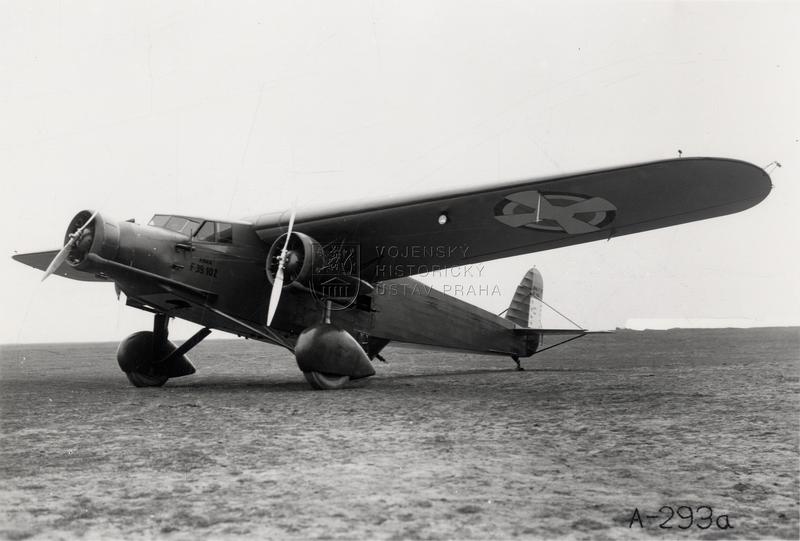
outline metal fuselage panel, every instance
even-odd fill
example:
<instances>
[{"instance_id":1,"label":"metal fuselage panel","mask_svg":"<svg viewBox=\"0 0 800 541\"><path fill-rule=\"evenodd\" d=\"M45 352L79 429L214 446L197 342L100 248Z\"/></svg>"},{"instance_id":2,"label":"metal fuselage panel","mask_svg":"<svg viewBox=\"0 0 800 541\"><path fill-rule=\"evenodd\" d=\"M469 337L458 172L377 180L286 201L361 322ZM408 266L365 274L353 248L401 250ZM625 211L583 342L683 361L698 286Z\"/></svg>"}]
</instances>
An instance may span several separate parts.
<instances>
[{"instance_id":1,"label":"metal fuselage panel","mask_svg":"<svg viewBox=\"0 0 800 541\"><path fill-rule=\"evenodd\" d=\"M264 269L266 249L248 225L234 224L234 242L226 244L193 240L186 236L161 228L125 222L120 223L119 249L114 259L117 263L159 276L211 294L204 302L225 313L241 319L259 324L266 319L265 301L268 297L270 288ZM168 293L159 282L133 273L129 274L113 270L103 270L111 275L130 299L141 304L202 325L224 328L219 317L207 311L190 307L180 295Z\"/></svg>"},{"instance_id":2,"label":"metal fuselage panel","mask_svg":"<svg viewBox=\"0 0 800 541\"><path fill-rule=\"evenodd\" d=\"M411 278L402 278L378 284L373 294L373 315L370 328L370 335L396 341L457 350L494 354L527 355L525 341L513 333L515 325L508 320L456 298L445 294Z\"/></svg>"},{"instance_id":3,"label":"metal fuselage panel","mask_svg":"<svg viewBox=\"0 0 800 541\"><path fill-rule=\"evenodd\" d=\"M369 305L343 307L334 303L330 318L332 323L347 330L360 342L373 338L464 351L525 356L530 354L524 338L515 334L512 322L461 300L447 295L409 277L378 284L369 297ZM304 329L321 321L324 313L324 303L308 292L288 287L281 300L282 306L273 323L274 327L296 334Z\"/></svg>"},{"instance_id":4,"label":"metal fuselage panel","mask_svg":"<svg viewBox=\"0 0 800 541\"><path fill-rule=\"evenodd\" d=\"M119 226L119 242L113 260L122 267L98 269L113 279L127 295L132 306L163 313L205 326L259 339L264 339L204 307L208 306L235 318L260 327L265 323L268 297L271 289L265 271L268 247L248 224L235 224L232 243L204 242L158 227L121 222ZM348 331L362 343L372 339L387 340L469 351L499 354L525 355L525 344L513 331L513 323L458 299L446 295L410 278L382 282L350 307L333 304L331 322ZM305 288L290 286L285 289L272 326L290 340L299 333L322 320L326 303ZM183 286L207 294L201 300L194 299L176 286ZM133 272L126 272L126 268L139 270L154 276Z\"/></svg>"}]
</instances>

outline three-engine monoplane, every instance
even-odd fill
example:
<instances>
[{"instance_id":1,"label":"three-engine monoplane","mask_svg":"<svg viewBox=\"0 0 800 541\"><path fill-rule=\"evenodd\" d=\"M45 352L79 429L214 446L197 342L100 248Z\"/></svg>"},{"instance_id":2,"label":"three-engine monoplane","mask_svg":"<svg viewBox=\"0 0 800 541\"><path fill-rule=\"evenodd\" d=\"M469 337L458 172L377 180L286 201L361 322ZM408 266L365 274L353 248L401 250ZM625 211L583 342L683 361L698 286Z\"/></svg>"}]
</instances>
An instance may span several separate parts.
<instances>
[{"instance_id":1,"label":"three-engine monoplane","mask_svg":"<svg viewBox=\"0 0 800 541\"><path fill-rule=\"evenodd\" d=\"M747 162L715 158L685 158L487 187L483 189L314 210L300 209L239 220L156 214L147 225L111 219L95 210L78 212L67 227L64 245L60 250L14 255L16 260L46 272L78 280L111 282L127 296L126 305L153 313L154 330L137 332L122 341L117 352L118 364L135 386L161 386L170 378L188 375L196 371L185 354L215 329L284 347L294 352L299 367L314 388L331 389L376 374L371 362L389 342L507 356L517 360L535 354L545 334L583 334L584 330L543 329L537 324L542 278L534 269L525 275L503 318L415 281L412 275L625 235L738 212L763 201L772 188L767 172ZM203 328L178 348L168 340L168 321L174 317L194 322Z\"/></svg>"}]
</instances>

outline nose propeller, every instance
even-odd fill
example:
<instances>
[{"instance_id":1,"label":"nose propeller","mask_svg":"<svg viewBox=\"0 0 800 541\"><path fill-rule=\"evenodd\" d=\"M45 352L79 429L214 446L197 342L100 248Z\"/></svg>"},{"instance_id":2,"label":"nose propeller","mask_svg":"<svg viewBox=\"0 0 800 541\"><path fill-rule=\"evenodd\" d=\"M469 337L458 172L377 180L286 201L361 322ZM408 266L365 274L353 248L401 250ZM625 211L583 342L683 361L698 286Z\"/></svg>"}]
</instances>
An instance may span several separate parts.
<instances>
[{"instance_id":1,"label":"nose propeller","mask_svg":"<svg viewBox=\"0 0 800 541\"><path fill-rule=\"evenodd\" d=\"M268 302L268 312L266 324L268 327L273 320L281 294L283 288L284 276L287 260L287 249L292 232L297 208L293 207L291 213L285 242L278 259L278 266Z\"/></svg>"},{"instance_id":2,"label":"nose propeller","mask_svg":"<svg viewBox=\"0 0 800 541\"><path fill-rule=\"evenodd\" d=\"M69 238L67 242L54 258L47 268L44 275L41 280L42 282L46 279L62 265L75 245L83 238L82 235L85 229L90 225L97 215L99 211L95 211L87 221L73 233L69 234Z\"/></svg>"}]
</instances>

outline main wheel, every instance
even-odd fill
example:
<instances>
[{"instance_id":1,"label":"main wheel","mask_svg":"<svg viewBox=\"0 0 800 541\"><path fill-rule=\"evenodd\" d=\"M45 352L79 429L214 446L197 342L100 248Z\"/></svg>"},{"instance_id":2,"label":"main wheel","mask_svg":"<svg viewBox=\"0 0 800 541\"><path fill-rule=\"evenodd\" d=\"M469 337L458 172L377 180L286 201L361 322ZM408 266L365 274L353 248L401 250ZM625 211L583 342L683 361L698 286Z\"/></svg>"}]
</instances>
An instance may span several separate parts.
<instances>
[{"instance_id":1,"label":"main wheel","mask_svg":"<svg viewBox=\"0 0 800 541\"><path fill-rule=\"evenodd\" d=\"M304 372L305 378L312 387L317 390L333 390L342 388L351 378L348 376L341 376L312 371Z\"/></svg>"},{"instance_id":2,"label":"main wheel","mask_svg":"<svg viewBox=\"0 0 800 541\"><path fill-rule=\"evenodd\" d=\"M152 375L148 375L137 372L125 372L128 379L135 387L159 387L164 385L169 378L166 376Z\"/></svg>"},{"instance_id":3,"label":"main wheel","mask_svg":"<svg viewBox=\"0 0 800 541\"><path fill-rule=\"evenodd\" d=\"M126 375L131 384L137 387L162 387L169 378L168 376L152 373L153 353L153 333L149 331L139 331L129 336L120 343L117 352L117 359L120 367ZM163 354L169 353L176 348L173 344L166 342L163 346Z\"/></svg>"}]
</instances>

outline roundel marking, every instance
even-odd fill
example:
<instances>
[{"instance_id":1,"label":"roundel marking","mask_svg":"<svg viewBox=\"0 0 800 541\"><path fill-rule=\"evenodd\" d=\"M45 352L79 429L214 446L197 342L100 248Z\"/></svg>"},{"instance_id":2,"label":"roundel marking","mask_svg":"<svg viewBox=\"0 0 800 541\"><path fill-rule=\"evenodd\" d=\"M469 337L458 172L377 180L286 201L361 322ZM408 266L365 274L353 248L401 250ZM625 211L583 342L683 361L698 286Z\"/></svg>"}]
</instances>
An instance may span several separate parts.
<instances>
[{"instance_id":1,"label":"roundel marking","mask_svg":"<svg viewBox=\"0 0 800 541\"><path fill-rule=\"evenodd\" d=\"M594 232L611 223L615 218L617 209L615 205L603 198L576 194L549 192L529 190L509 194L495 206L494 213L497 220L506 225L516 228L522 227L539 230L565 233L570 235Z\"/></svg>"}]
</instances>

